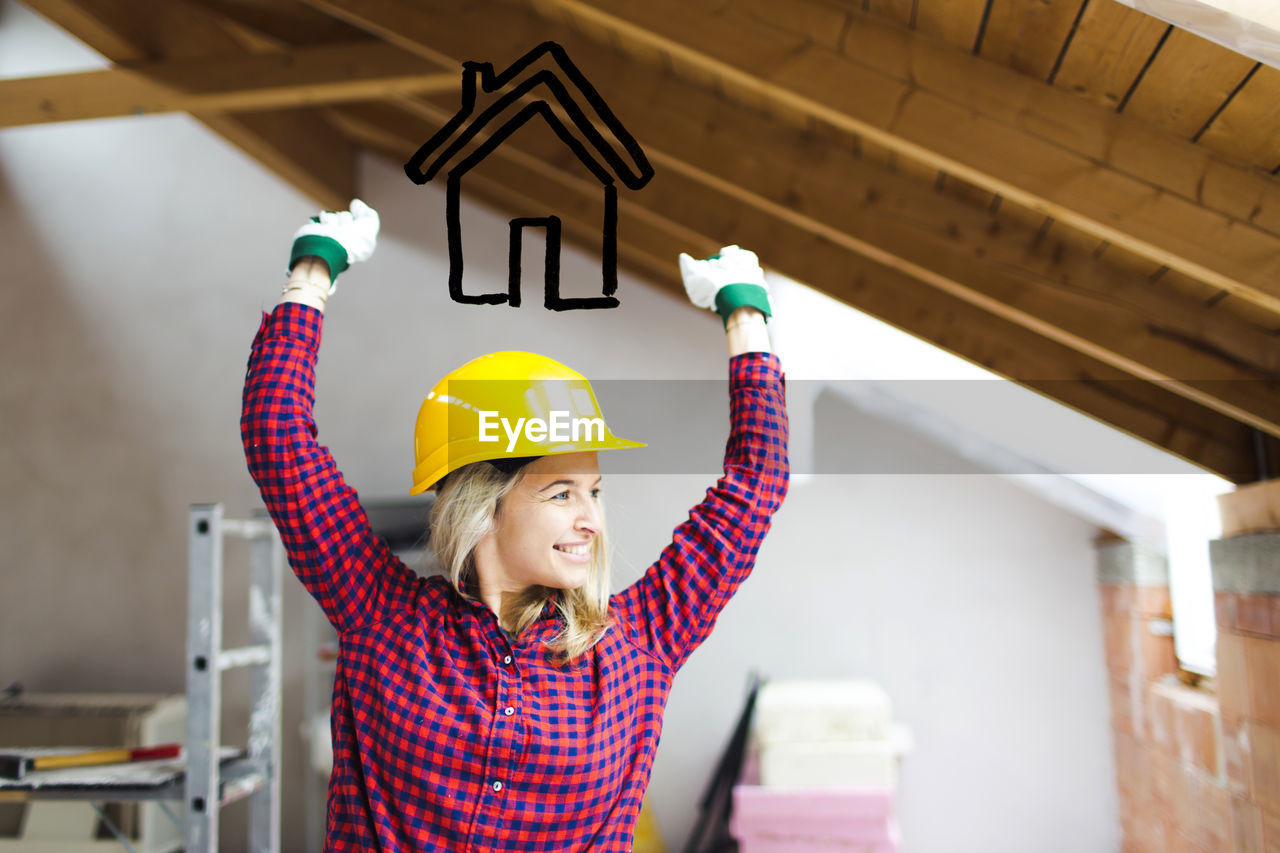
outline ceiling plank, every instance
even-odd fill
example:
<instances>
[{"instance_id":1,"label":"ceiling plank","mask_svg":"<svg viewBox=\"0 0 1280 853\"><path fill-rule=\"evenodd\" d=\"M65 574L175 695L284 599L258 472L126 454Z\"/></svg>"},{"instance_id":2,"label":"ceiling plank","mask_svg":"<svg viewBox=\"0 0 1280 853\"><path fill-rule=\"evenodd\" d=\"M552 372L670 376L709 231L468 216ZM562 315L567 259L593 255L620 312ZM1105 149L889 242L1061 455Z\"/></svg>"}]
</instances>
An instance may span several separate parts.
<instances>
[{"instance_id":1,"label":"ceiling plank","mask_svg":"<svg viewBox=\"0 0 1280 853\"><path fill-rule=\"evenodd\" d=\"M1125 109L1127 114L1150 122L1184 139L1193 139L1210 118L1233 94L1235 89L1257 63L1192 33L1175 28L1145 74L1141 84L1134 92ZM1233 158L1248 165L1252 162Z\"/></svg>"},{"instance_id":2,"label":"ceiling plank","mask_svg":"<svg viewBox=\"0 0 1280 853\"><path fill-rule=\"evenodd\" d=\"M1080 353L1040 339L1025 329L947 295L930 294L926 285L788 224L741 217L731 198L682 185L687 180L676 172L660 170L647 190L620 198L620 260L684 298L673 260L680 251L708 252L732 238L769 249L763 258L768 266L823 288L827 293L998 373L1035 377L1023 384L1203 467L1242 482L1256 478L1249 428L1172 394L1160 386L1134 379ZM547 151L522 149L537 136L516 134L468 177L463 192L478 192L504 210L536 208L555 211L565 221L565 230L590 248L599 242L600 186L573 173L560 171ZM444 123L449 111L438 109L436 121L400 114L379 105L349 105L331 108L344 119L339 124L369 142L400 163ZM680 200L673 216L671 197Z\"/></svg>"},{"instance_id":3,"label":"ceiling plank","mask_svg":"<svg viewBox=\"0 0 1280 853\"><path fill-rule=\"evenodd\" d=\"M856 26L848 38L848 51L874 61L898 77L909 76L925 87L968 110L975 111L1133 178L1159 192L1170 193L1280 237L1280 180L1217 155L1212 149L1173 136L1145 122L1097 106L1060 87L1046 87L1029 78L990 63L975 63L954 51L937 51L885 25Z\"/></svg>"},{"instance_id":4,"label":"ceiling plank","mask_svg":"<svg viewBox=\"0 0 1280 853\"><path fill-rule=\"evenodd\" d=\"M1051 73L1061 49L1071 31L1083 0L1045 0L1037 3L994 2L991 8L980 53L982 57L1045 81Z\"/></svg>"},{"instance_id":5,"label":"ceiling plank","mask_svg":"<svg viewBox=\"0 0 1280 853\"><path fill-rule=\"evenodd\" d=\"M1168 28L1167 24L1112 0L1090 0L1083 14L1053 82L1057 86L1080 95L1105 108L1117 109Z\"/></svg>"},{"instance_id":6,"label":"ceiling plank","mask_svg":"<svg viewBox=\"0 0 1280 853\"><path fill-rule=\"evenodd\" d=\"M1280 171L1280 134L1275 130L1280 124L1280 70L1263 64L1216 118L1201 138L1201 144L1242 162L1256 163L1271 172Z\"/></svg>"},{"instance_id":7,"label":"ceiling plank","mask_svg":"<svg viewBox=\"0 0 1280 853\"><path fill-rule=\"evenodd\" d=\"M180 112L230 112L306 106L337 101L374 99L394 95L458 90L458 74L453 70L444 73L434 64L377 40L354 44L293 49L282 53L234 56L185 61L131 62L109 70L0 80L0 127L129 115Z\"/></svg>"},{"instance_id":8,"label":"ceiling plank","mask_svg":"<svg viewBox=\"0 0 1280 853\"><path fill-rule=\"evenodd\" d=\"M611 23L619 39L660 46L685 63L750 86L806 111L814 120L834 124L1025 206L1245 298L1280 311L1280 238L1239 223L1044 137L981 111L988 102L1004 102L999 111L1035 110L1034 102L1051 88L956 50L940 52L922 40L900 32L897 45L886 44L872 50L899 52L898 60L911 71L900 77L856 62L843 62L818 47L765 30L733 15L732 6L715 16L672 0L636 4L613 0L535 0L536 8L551 15L566 11ZM699 39L693 34L715 31L719 38ZM1102 133L1103 117L1095 115L1093 127ZM1057 124L1061 117L1043 117Z\"/></svg>"},{"instance_id":9,"label":"ceiling plank","mask_svg":"<svg viewBox=\"0 0 1280 853\"><path fill-rule=\"evenodd\" d=\"M891 21L900 26L915 29L919 0L859 0L843 0L843 4L847 7L856 3L860 8L873 14Z\"/></svg>"},{"instance_id":10,"label":"ceiling plank","mask_svg":"<svg viewBox=\"0 0 1280 853\"><path fill-rule=\"evenodd\" d=\"M916 12L916 29L920 32L965 50L972 50L983 22L984 12L988 5L988 0L920 0Z\"/></svg>"},{"instance_id":11,"label":"ceiling plank","mask_svg":"<svg viewBox=\"0 0 1280 853\"><path fill-rule=\"evenodd\" d=\"M847 29L851 22L849 11L836 5L824 3L780 3L775 0L735 0L735 4L743 14L765 26L804 37L830 50L840 52Z\"/></svg>"},{"instance_id":12,"label":"ceiling plank","mask_svg":"<svg viewBox=\"0 0 1280 853\"><path fill-rule=\"evenodd\" d=\"M245 27L261 37L270 38L283 47L295 46L350 43L359 40L363 33L357 29L294 0L266 3L241 0L194 0L199 5L224 19Z\"/></svg>"},{"instance_id":13,"label":"ceiling plank","mask_svg":"<svg viewBox=\"0 0 1280 853\"><path fill-rule=\"evenodd\" d=\"M1194 32L1229 49L1275 68L1280 68L1280 8L1267 0L1243 3L1232 0L1120 0L1127 5L1142 9L1146 14L1158 17L1180 28Z\"/></svg>"},{"instance_id":14,"label":"ceiling plank","mask_svg":"<svg viewBox=\"0 0 1280 853\"><path fill-rule=\"evenodd\" d=\"M239 40L225 29L217 16L194 4L173 0L23 0L26 4L114 62L176 60L238 55L245 52ZM352 197L356 184L356 148L313 112L269 110L253 113L195 112L193 116L327 209L344 209Z\"/></svg>"}]
</instances>

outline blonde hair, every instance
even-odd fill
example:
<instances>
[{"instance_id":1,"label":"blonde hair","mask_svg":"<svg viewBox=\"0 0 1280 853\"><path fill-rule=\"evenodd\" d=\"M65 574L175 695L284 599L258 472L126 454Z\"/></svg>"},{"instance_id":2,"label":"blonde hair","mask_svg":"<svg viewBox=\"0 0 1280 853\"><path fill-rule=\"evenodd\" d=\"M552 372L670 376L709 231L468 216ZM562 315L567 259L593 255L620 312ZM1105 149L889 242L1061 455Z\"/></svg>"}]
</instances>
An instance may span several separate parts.
<instances>
[{"instance_id":1,"label":"blonde hair","mask_svg":"<svg viewBox=\"0 0 1280 853\"><path fill-rule=\"evenodd\" d=\"M437 496L429 514L430 544L438 564L459 594L468 599L479 600L479 581L474 554L476 547L492 530L502 499L523 479L524 469L504 471L487 462L476 462L450 473L438 486ZM563 631L546 645L559 655L563 663L571 662L594 646L612 622L608 614L610 567L606 527L602 522L600 533L593 539L587 582L581 588L563 590L537 585L530 586L522 595L504 602L499 618L501 626L513 625L517 637L540 616L547 603L561 593L555 605L565 623ZM603 523L604 508L601 502L600 510Z\"/></svg>"}]
</instances>

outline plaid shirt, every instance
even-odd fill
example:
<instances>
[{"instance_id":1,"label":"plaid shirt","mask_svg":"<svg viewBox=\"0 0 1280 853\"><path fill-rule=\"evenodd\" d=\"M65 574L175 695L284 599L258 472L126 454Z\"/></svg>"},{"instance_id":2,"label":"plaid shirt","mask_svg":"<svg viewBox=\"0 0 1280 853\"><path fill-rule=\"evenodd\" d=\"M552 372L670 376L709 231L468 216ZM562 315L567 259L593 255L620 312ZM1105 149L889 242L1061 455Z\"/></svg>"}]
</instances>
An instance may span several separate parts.
<instances>
[{"instance_id":1,"label":"plaid shirt","mask_svg":"<svg viewBox=\"0 0 1280 853\"><path fill-rule=\"evenodd\" d=\"M265 316L254 341L243 395L242 435L249 468L281 533L293 569L341 635L332 709L334 767L329 784L326 850L445 851L629 851L661 730L662 716L674 675L711 631L719 613L748 574L788 483L784 381L776 355L750 352L730 359L731 428L723 476L674 532L673 541L638 581L609 600L614 624L594 647L568 668L558 667L543 644L560 630L552 606L517 641L508 640L488 606L464 599L441 577L422 578L402 564L370 530L366 515L317 437L312 415L315 365L321 338L321 313L289 302Z\"/></svg>"}]
</instances>

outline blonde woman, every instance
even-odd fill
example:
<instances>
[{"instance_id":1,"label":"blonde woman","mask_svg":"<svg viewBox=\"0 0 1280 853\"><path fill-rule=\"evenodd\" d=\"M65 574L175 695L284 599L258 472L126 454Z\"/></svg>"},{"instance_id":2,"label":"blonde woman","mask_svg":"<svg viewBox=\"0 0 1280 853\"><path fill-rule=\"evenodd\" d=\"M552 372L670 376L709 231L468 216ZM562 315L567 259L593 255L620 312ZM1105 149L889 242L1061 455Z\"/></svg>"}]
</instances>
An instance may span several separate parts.
<instances>
[{"instance_id":1,"label":"blonde woman","mask_svg":"<svg viewBox=\"0 0 1280 853\"><path fill-rule=\"evenodd\" d=\"M524 432L508 441L482 443L477 413L504 404L528 420L527 402L553 385L567 388L584 418L599 413L587 379L559 363L532 353L491 353L453 371L426 397L418 420L413 493L436 488L429 537L445 575L422 578L404 566L370 530L367 517L317 436L311 410L323 314L340 272L373 254L379 224L376 212L356 199L348 211L321 214L297 232L280 303L262 322L254 341L245 384L242 433L248 465L286 545L292 567L341 636L332 710L334 769L329 783L326 850L443 851L630 851L673 677L712 629L719 613L748 574L788 483L784 382L779 361L769 350L767 285L753 254L731 246L704 262L680 256L689 298L723 316L728 340L731 425L722 474L642 578L611 596L598 452L641 446L603 428L558 442Z\"/></svg>"}]
</instances>

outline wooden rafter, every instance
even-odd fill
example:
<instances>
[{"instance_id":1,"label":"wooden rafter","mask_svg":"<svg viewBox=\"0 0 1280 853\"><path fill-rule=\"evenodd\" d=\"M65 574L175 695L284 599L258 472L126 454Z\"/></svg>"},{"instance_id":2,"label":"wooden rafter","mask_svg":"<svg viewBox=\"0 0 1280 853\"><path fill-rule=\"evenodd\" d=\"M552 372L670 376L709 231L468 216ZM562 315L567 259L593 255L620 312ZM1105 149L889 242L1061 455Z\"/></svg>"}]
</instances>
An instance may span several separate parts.
<instances>
[{"instance_id":1,"label":"wooden rafter","mask_svg":"<svg viewBox=\"0 0 1280 853\"><path fill-rule=\"evenodd\" d=\"M1136 253L1280 312L1280 237L1201 204L1198 197L1177 194L1150 173L1125 165L1120 158L1100 158L1079 149L1134 142L1146 135L1125 119L966 53L889 26L853 9L844 56L799 35L778 33L727 4L712 10L703 4L662 0L642 4L613 0L537 0L532 4L551 21L572 22L621 42L626 49L672 63L681 73L719 83L728 98L765 99L801 116L840 127ZM1202 178L1230 175L1229 180L1257 185L1252 195L1271 206L1280 202L1280 188L1269 177L1234 168L1199 151ZM1152 156L1145 145L1123 157Z\"/></svg>"},{"instance_id":2,"label":"wooden rafter","mask_svg":"<svg viewBox=\"0 0 1280 853\"><path fill-rule=\"evenodd\" d=\"M23 0L32 8L116 63L238 56L245 52L242 41L231 34L216 15L183 0L73 0ZM192 112L195 117L323 206L338 210L348 204L355 191L355 148L347 139L316 115L307 116L296 111L266 110L253 113Z\"/></svg>"},{"instance_id":3,"label":"wooden rafter","mask_svg":"<svg viewBox=\"0 0 1280 853\"><path fill-rule=\"evenodd\" d=\"M789 273L817 283L837 299L862 306L889 322L998 372L1035 376L1023 384L1175 454L1234 479L1249 480L1256 474L1248 427L1173 394L1160 385L1140 381L1076 351L1044 341L1021 326L991 316L965 302L944 295L926 294L927 286L912 277L880 267L857 254L785 223L741 216L729 198L689 184L680 175L659 169L650 188L620 199L620 260L677 293L683 293L671 259L683 250L708 251L720 245L727 231L770 246L770 260ZM564 221L565 233L589 249L599 241L600 188L562 155L550 135L522 134L497 149L481 168L468 175L466 191L507 210L554 209ZM356 105L334 108L337 123L362 141L400 162L449 118L449 109L418 103L407 113L387 107Z\"/></svg>"},{"instance_id":4,"label":"wooden rafter","mask_svg":"<svg viewBox=\"0 0 1280 853\"><path fill-rule=\"evenodd\" d=\"M394 95L457 90L457 71L441 72L438 66L377 40L362 43L292 49L277 53L220 57L184 61L128 62L110 70L14 79L0 81L0 127L128 115L176 112L233 112L308 106L333 102L375 99Z\"/></svg>"},{"instance_id":5,"label":"wooden rafter","mask_svg":"<svg viewBox=\"0 0 1280 853\"><path fill-rule=\"evenodd\" d=\"M457 109L452 96L418 94L456 90L462 60L510 61L544 38L563 42L658 166L659 178L642 193L621 199L620 261L677 288L668 257L680 250L711 250L727 240L766 245L775 267L921 337L1229 477L1252 480L1254 429L1280 436L1280 356L1273 345L1280 301L1280 182L1150 126L976 57L985 53L1026 64L998 19L984 44L985 11L972 46L958 51L863 12L899 17L916 6L892 0L853 4L792 0L777 27L778 4L763 0L718 4L657 0L643 7L614 0L500 0L463 4L434 0L302 0L308 6L247 5L234 0L31 0L31 5L72 31L115 51L112 71L0 84L0 121L36 121L170 109L188 110L328 208L343 206L354 193L354 155L359 144L404 158ZM549 201L565 216L565 236L598 245L599 191L563 146L520 132L466 182L468 194L510 206ZM1209 137L1232 123L1226 108L1201 121L1213 97L1185 98L1189 112L1160 118L1184 131L1199 122ZM1136 115L1166 108L1130 83L1124 97ZM917 24L961 44L967 23L941 19ZM1060 39L1063 16L1055 12L1037 26ZM26 84L26 119L14 104ZM1236 72L1214 69L1219 88Z\"/></svg>"},{"instance_id":6,"label":"wooden rafter","mask_svg":"<svg viewBox=\"0 0 1280 853\"><path fill-rule=\"evenodd\" d=\"M721 194L727 205L773 225L785 223L805 235L830 242L980 310L976 316L992 315L1122 372L1118 375L1160 383L1164 388L1256 428L1280 435L1280 406L1267 384L1280 376L1280 361L1268 335L1222 315L1205 324L1202 309L1166 295L1153 297L1146 280L1060 247L1052 260L1029 269L1024 260L1037 232L1015 222L1000 227L992 215L951 202L908 181L858 166L829 145L790 130L669 77L646 75L578 39L571 50L599 86L611 92L612 105L643 141L658 169L676 172L700 190ZM489 28L480 28L465 13L407 9L398 4L315 0L330 9L341 8L345 19L376 34L394 27L400 44L411 50L415 39L431 39L433 55L445 44L466 55L502 55L517 51L533 26L518 8L484 10ZM1020 381L1038 378L1003 365L985 364ZM663 211L674 219L688 201L671 198ZM553 163L569 155L551 149L544 155ZM824 279L806 278L812 284L833 291ZM1203 337L1216 343L1197 345Z\"/></svg>"}]
</instances>

